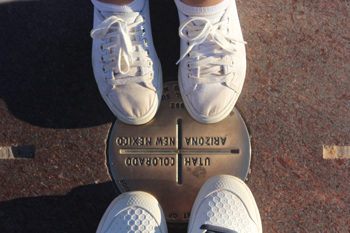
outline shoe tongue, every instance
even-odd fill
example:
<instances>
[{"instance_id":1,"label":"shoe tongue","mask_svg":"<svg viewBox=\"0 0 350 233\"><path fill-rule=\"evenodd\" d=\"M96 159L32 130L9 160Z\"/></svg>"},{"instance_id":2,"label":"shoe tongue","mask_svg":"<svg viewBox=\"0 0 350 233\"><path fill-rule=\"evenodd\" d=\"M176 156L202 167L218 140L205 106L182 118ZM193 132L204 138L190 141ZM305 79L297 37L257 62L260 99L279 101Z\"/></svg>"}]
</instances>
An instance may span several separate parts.
<instances>
[{"instance_id":1,"label":"shoe tongue","mask_svg":"<svg viewBox=\"0 0 350 233\"><path fill-rule=\"evenodd\" d=\"M136 19L140 14L139 12L123 13L117 12L105 11L101 11L101 15L102 15L106 18L108 18L112 16L116 16L121 18L129 24L134 23Z\"/></svg>"}]
</instances>

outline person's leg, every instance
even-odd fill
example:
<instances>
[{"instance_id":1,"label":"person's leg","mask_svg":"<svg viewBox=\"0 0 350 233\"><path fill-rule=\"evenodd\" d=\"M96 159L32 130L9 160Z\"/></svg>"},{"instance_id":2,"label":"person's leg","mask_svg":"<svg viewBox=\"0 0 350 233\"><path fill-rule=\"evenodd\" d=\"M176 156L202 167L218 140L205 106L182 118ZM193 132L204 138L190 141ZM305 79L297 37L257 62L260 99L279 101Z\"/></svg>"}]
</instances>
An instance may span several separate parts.
<instances>
[{"instance_id":1,"label":"person's leg","mask_svg":"<svg viewBox=\"0 0 350 233\"><path fill-rule=\"evenodd\" d=\"M262 233L262 226L259 211L253 195L247 185L243 181L236 177L227 175L220 175L211 178L203 185L198 194L191 211L188 227L188 233L201 232L205 230L212 232L239 232Z\"/></svg>"},{"instance_id":2,"label":"person's leg","mask_svg":"<svg viewBox=\"0 0 350 233\"><path fill-rule=\"evenodd\" d=\"M159 106L162 94L162 72L160 63L153 44L151 30L148 0L136 0L132 1L126 0L91 0L95 7L94 12L94 29L90 32L93 39L92 62L95 77L100 93L110 109L119 120L125 123L136 125L144 124L150 121L155 115Z\"/></svg>"},{"instance_id":3,"label":"person's leg","mask_svg":"<svg viewBox=\"0 0 350 233\"><path fill-rule=\"evenodd\" d=\"M135 0L98 0L98 1L106 3L114 4L119 5L125 5L129 4Z\"/></svg>"},{"instance_id":4,"label":"person's leg","mask_svg":"<svg viewBox=\"0 0 350 233\"><path fill-rule=\"evenodd\" d=\"M201 7L205 7L214 5L218 4L224 0L181 0L188 5L192 6Z\"/></svg>"},{"instance_id":5,"label":"person's leg","mask_svg":"<svg viewBox=\"0 0 350 233\"><path fill-rule=\"evenodd\" d=\"M181 52L178 76L180 89L186 108L191 116L196 120L202 123L215 123L220 121L227 117L236 103L242 89L245 77L246 69L246 60L245 47L235 2L234 0L175 0L178 9L180 21L179 33L181 40L180 44Z\"/></svg>"},{"instance_id":6,"label":"person's leg","mask_svg":"<svg viewBox=\"0 0 350 233\"><path fill-rule=\"evenodd\" d=\"M123 194L114 199L105 212L98 226L97 233L115 233L138 232L144 232L167 233L167 227L164 214L160 205L154 196L145 192L137 191L123 193Z\"/></svg>"}]
</instances>

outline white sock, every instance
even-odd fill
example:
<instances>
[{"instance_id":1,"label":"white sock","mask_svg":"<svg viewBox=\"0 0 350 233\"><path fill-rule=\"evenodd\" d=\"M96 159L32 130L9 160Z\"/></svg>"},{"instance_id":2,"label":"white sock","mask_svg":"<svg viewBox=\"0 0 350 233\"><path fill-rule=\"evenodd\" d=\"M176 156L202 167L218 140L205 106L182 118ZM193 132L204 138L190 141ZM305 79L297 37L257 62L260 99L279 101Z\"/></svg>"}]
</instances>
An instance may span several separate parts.
<instances>
[{"instance_id":1,"label":"white sock","mask_svg":"<svg viewBox=\"0 0 350 233\"><path fill-rule=\"evenodd\" d=\"M231 0L224 0L220 3L212 6L204 7L197 7L191 6L186 4L180 0L175 0L175 3L177 7L183 14L191 16L205 16L218 14L222 12L223 13L231 3L233 1Z\"/></svg>"},{"instance_id":2,"label":"white sock","mask_svg":"<svg viewBox=\"0 0 350 233\"><path fill-rule=\"evenodd\" d=\"M113 12L124 13L139 12L144 8L145 2L147 0L135 0L129 4L125 5L119 5L107 3L104 3L97 0L91 0L93 4L98 10L103 12L104 11Z\"/></svg>"}]
</instances>

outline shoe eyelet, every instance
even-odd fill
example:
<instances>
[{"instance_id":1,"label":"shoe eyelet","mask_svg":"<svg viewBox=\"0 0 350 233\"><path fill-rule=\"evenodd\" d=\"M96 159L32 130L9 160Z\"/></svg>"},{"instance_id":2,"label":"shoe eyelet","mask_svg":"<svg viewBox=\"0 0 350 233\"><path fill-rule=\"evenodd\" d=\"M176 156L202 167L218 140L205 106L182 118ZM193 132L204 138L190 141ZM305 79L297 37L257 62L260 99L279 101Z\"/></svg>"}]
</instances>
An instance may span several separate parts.
<instances>
[{"instance_id":1,"label":"shoe eyelet","mask_svg":"<svg viewBox=\"0 0 350 233\"><path fill-rule=\"evenodd\" d=\"M189 34L188 29L187 31L186 29L185 33L188 37Z\"/></svg>"},{"instance_id":2,"label":"shoe eyelet","mask_svg":"<svg viewBox=\"0 0 350 233\"><path fill-rule=\"evenodd\" d=\"M187 63L187 66L188 70L191 70L191 64L189 63Z\"/></svg>"},{"instance_id":3,"label":"shoe eyelet","mask_svg":"<svg viewBox=\"0 0 350 233\"><path fill-rule=\"evenodd\" d=\"M143 41L145 46L148 47L148 42L146 38L144 38Z\"/></svg>"},{"instance_id":4,"label":"shoe eyelet","mask_svg":"<svg viewBox=\"0 0 350 233\"><path fill-rule=\"evenodd\" d=\"M188 78L191 78L191 74L189 72L188 74Z\"/></svg>"},{"instance_id":5,"label":"shoe eyelet","mask_svg":"<svg viewBox=\"0 0 350 233\"><path fill-rule=\"evenodd\" d=\"M146 32L146 30L143 26L141 29L143 33L142 32L142 36L144 36Z\"/></svg>"},{"instance_id":6,"label":"shoe eyelet","mask_svg":"<svg viewBox=\"0 0 350 233\"><path fill-rule=\"evenodd\" d=\"M150 55L150 51L148 49L144 50L146 51L148 57Z\"/></svg>"},{"instance_id":7,"label":"shoe eyelet","mask_svg":"<svg viewBox=\"0 0 350 233\"><path fill-rule=\"evenodd\" d=\"M143 22L144 24L146 21L146 20L144 16L142 16Z\"/></svg>"},{"instance_id":8,"label":"shoe eyelet","mask_svg":"<svg viewBox=\"0 0 350 233\"><path fill-rule=\"evenodd\" d=\"M148 63L148 67L149 69L152 65L153 64L151 60L149 60Z\"/></svg>"},{"instance_id":9,"label":"shoe eyelet","mask_svg":"<svg viewBox=\"0 0 350 233\"><path fill-rule=\"evenodd\" d=\"M102 62L104 62L103 55L101 55L101 58L100 58Z\"/></svg>"},{"instance_id":10,"label":"shoe eyelet","mask_svg":"<svg viewBox=\"0 0 350 233\"><path fill-rule=\"evenodd\" d=\"M187 40L187 45L190 46L190 42L188 41Z\"/></svg>"},{"instance_id":11,"label":"shoe eyelet","mask_svg":"<svg viewBox=\"0 0 350 233\"><path fill-rule=\"evenodd\" d=\"M104 66L103 67L102 69L105 74L107 72Z\"/></svg>"},{"instance_id":12,"label":"shoe eyelet","mask_svg":"<svg viewBox=\"0 0 350 233\"><path fill-rule=\"evenodd\" d=\"M229 28L227 28L227 35L230 31Z\"/></svg>"},{"instance_id":13,"label":"shoe eyelet","mask_svg":"<svg viewBox=\"0 0 350 233\"><path fill-rule=\"evenodd\" d=\"M108 77L106 75L105 78L106 82L108 79Z\"/></svg>"},{"instance_id":14,"label":"shoe eyelet","mask_svg":"<svg viewBox=\"0 0 350 233\"><path fill-rule=\"evenodd\" d=\"M101 44L100 48L101 52L104 52L106 50L103 48L103 44Z\"/></svg>"},{"instance_id":15,"label":"shoe eyelet","mask_svg":"<svg viewBox=\"0 0 350 233\"><path fill-rule=\"evenodd\" d=\"M149 72L149 74L152 78L153 76L153 72Z\"/></svg>"},{"instance_id":16,"label":"shoe eyelet","mask_svg":"<svg viewBox=\"0 0 350 233\"><path fill-rule=\"evenodd\" d=\"M229 66L233 67L234 65L234 60L231 60L231 65Z\"/></svg>"},{"instance_id":17,"label":"shoe eyelet","mask_svg":"<svg viewBox=\"0 0 350 233\"><path fill-rule=\"evenodd\" d=\"M189 54L188 52L187 57L190 57L190 53Z\"/></svg>"}]
</instances>

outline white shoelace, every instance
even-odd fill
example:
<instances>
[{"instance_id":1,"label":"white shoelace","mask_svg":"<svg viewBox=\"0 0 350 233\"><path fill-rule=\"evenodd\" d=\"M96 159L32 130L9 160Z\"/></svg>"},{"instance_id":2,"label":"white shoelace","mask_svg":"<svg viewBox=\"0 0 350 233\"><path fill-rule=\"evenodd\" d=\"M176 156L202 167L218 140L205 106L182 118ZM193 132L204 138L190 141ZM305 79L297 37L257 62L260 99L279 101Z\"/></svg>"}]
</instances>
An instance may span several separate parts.
<instances>
[{"instance_id":1,"label":"white shoelace","mask_svg":"<svg viewBox=\"0 0 350 233\"><path fill-rule=\"evenodd\" d=\"M105 73L110 72L109 78L106 75L107 82L112 86L129 84L142 82L150 89L155 90L153 86L148 81L153 80L153 72L149 72L144 75L137 67L150 67L152 63L151 59L146 60L148 53L141 48L142 44L147 46L147 40L144 39L140 41L136 39L145 32L141 30L136 31L137 26L142 23L145 23L141 15L136 17L135 22L128 25L123 19L116 16L112 16L107 18L91 31L91 37L94 39L102 39L107 42L101 45L101 51L108 50L109 53L100 57L105 64L103 67ZM134 46L138 46L137 50Z\"/></svg>"},{"instance_id":2,"label":"white shoelace","mask_svg":"<svg viewBox=\"0 0 350 233\"><path fill-rule=\"evenodd\" d=\"M211 23L209 19L200 17L190 17L183 21L179 28L179 36L183 39L188 41L188 48L180 58L177 64L187 56L192 60L188 65L187 63L188 69L192 69L196 68L201 72L198 72L198 78L190 74L188 78L195 84L220 83L227 82L232 79L233 75L231 75L232 71L228 73L222 72L222 66L234 66L234 61L225 55L233 56L236 51L236 43L247 43L243 41L238 41L228 35L224 27L227 22L223 21L213 24ZM205 25L197 26L192 23L195 22L203 21ZM186 29L186 35L182 32ZM191 59L196 58L198 59Z\"/></svg>"}]
</instances>

